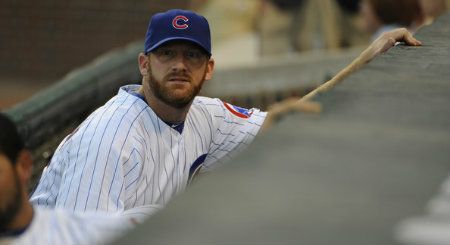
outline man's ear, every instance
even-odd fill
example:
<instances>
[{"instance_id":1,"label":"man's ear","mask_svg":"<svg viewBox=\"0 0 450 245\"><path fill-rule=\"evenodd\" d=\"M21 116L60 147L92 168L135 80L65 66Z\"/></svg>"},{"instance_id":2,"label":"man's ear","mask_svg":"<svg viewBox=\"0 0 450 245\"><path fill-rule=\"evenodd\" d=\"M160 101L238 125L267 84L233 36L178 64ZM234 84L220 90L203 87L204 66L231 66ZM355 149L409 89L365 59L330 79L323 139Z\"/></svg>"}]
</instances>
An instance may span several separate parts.
<instances>
[{"instance_id":1,"label":"man's ear","mask_svg":"<svg viewBox=\"0 0 450 245\"><path fill-rule=\"evenodd\" d=\"M215 62L213 58L210 58L207 64L206 71L205 80L211 80L213 76L214 70L214 68Z\"/></svg>"},{"instance_id":2,"label":"man's ear","mask_svg":"<svg viewBox=\"0 0 450 245\"><path fill-rule=\"evenodd\" d=\"M149 65L149 57L143 53L139 53L138 57L139 69L142 76L144 76L148 74Z\"/></svg>"},{"instance_id":3,"label":"man's ear","mask_svg":"<svg viewBox=\"0 0 450 245\"><path fill-rule=\"evenodd\" d=\"M32 172L32 167L33 163L32 158L30 151L26 150L21 150L18 155L15 165L16 171L20 180L24 185L28 184L29 179L31 178Z\"/></svg>"}]
</instances>

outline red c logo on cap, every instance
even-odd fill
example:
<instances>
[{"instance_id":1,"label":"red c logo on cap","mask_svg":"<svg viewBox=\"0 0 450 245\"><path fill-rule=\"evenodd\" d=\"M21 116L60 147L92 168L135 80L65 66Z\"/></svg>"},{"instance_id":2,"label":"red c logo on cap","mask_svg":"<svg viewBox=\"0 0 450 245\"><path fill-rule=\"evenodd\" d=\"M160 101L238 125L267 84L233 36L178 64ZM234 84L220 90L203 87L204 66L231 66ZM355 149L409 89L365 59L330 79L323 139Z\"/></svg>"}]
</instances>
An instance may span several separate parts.
<instances>
[{"instance_id":1,"label":"red c logo on cap","mask_svg":"<svg viewBox=\"0 0 450 245\"><path fill-rule=\"evenodd\" d=\"M177 29L184 29L188 28L189 25L185 23L189 21L189 19L188 18L182 15L179 15L175 17L172 22L173 27ZM183 24L178 24L181 22L183 22Z\"/></svg>"}]
</instances>

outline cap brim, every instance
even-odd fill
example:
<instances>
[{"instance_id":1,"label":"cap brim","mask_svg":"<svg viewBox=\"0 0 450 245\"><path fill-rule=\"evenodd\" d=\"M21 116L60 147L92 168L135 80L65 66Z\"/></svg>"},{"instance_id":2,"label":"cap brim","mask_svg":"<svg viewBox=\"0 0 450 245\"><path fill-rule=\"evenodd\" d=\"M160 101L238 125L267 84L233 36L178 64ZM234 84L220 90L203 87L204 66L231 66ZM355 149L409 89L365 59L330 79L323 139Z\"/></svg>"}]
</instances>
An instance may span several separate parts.
<instances>
[{"instance_id":1,"label":"cap brim","mask_svg":"<svg viewBox=\"0 0 450 245\"><path fill-rule=\"evenodd\" d=\"M211 55L211 52L199 42L198 41L191 38L183 37L171 37L162 40L155 44L151 47L146 50L145 53L148 53L154 50L160 46L170 41L179 40L184 40L192 42L197 45L201 47L203 49L210 55Z\"/></svg>"}]
</instances>

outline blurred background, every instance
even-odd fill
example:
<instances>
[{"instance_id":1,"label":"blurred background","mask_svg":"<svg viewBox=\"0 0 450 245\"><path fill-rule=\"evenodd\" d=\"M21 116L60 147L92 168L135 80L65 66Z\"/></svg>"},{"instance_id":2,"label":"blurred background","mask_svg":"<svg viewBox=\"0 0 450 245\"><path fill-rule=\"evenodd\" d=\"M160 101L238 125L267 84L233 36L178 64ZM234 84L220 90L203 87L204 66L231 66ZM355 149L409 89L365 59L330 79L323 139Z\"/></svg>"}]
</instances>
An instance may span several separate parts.
<instances>
[{"instance_id":1,"label":"blurred background","mask_svg":"<svg viewBox=\"0 0 450 245\"><path fill-rule=\"evenodd\" d=\"M38 1L14 0L0 0L0 109L7 109L57 82L73 69L86 65L99 56L115 49L119 49L130 43L142 41L148 22L152 14L172 8L192 9L206 16L211 24L213 43L213 53L219 70L256 65L266 62L304 54L306 60L315 53L325 56L330 52L343 51L358 47L364 47L381 32L394 27L405 26L414 31L422 25L431 23L434 18L446 11L449 0L404 0L400 1L348 0L233 0L226 1L212 0L177 0L165 1L161 0L149 1L141 0L131 1L111 0L73 1L63 2L54 0Z\"/></svg>"},{"instance_id":2,"label":"blurred background","mask_svg":"<svg viewBox=\"0 0 450 245\"><path fill-rule=\"evenodd\" d=\"M152 15L173 8L191 9L206 16L211 25L213 56L216 62L216 72L212 80L203 87L202 94L212 97L217 97L240 106L266 109L268 105L290 96L301 96L330 78L354 59L369 43L383 32L398 27L405 27L414 32L447 11L450 0L227 0L182 0L162 1L85 0L64 2L55 0L37 1L15 0L0 0L0 110L8 112L19 125L21 132L34 152L38 165L35 170L36 180L55 148L65 135L76 127L89 113L114 95L122 84L140 83L140 75L137 66L137 54L143 50L143 38Z\"/></svg>"},{"instance_id":3,"label":"blurred background","mask_svg":"<svg viewBox=\"0 0 450 245\"><path fill-rule=\"evenodd\" d=\"M401 26L415 32L449 11L450 0L173 0L136 0L132 1L114 0L42 1L0 0L0 111L5 111L14 119L33 154L35 163L31 190L62 139L96 108L116 94L118 87L124 84L139 83L141 78L137 66L137 54L143 50L143 38L152 14L174 8L190 9L205 15L211 24L213 55L217 65L214 78L205 85L202 94L212 97L218 97L240 106L265 108L274 102L290 96L301 96L330 78L349 63L372 41L384 32ZM242 166L218 183L216 188L229 187L229 178L234 185L256 184L255 206L264 204L268 211L254 216L260 219L286 210L286 216L280 215L281 224L270 232L285 232L287 221L292 221L295 236L331 239L342 237L340 228L348 231L358 242L335 243L333 239L325 244L392 244L367 241L367 231L376 238L378 232L391 242L392 227L406 217L422 213L422 209L448 171L448 90L448 14L420 36L425 45L415 52L401 45L349 79L337 89L319 99L326 109L318 116L299 115L274 128L267 141L260 140L246 157L263 157L250 159L241 157ZM221 210L231 227L236 227L229 214L241 208L238 201L253 196L237 187L223 190L217 198L212 184L206 186L212 193L200 189L194 199L209 207L193 205L199 210L192 216L198 218L207 210ZM173 208L174 224L192 229L192 218L179 218ZM268 190L272 196L281 195L279 205L289 205L292 209L280 208L266 199ZM246 225L244 232L250 227L262 233L266 232L257 225L272 224L275 216L263 223L256 219L255 225ZM438 202L449 215L450 183L444 201ZM213 221L201 223L208 228L221 223L212 215L202 215ZM210 208L212 200L217 200L226 207ZM278 181L271 180L275 170L281 170ZM161 235L173 236L158 229L147 229ZM302 233L297 232L298 227L312 228ZM161 216L155 227L168 220ZM181 213L186 214L186 205L181 202ZM311 206L305 205L305 198L311 197ZM298 204L292 201L292 196L298 197ZM259 211L252 206L247 212ZM229 189L229 196L221 195ZM260 188L266 184L273 188ZM254 175L254 182L247 180ZM196 242L191 244L215 244ZM274 145L278 151L273 154Z\"/></svg>"}]
</instances>

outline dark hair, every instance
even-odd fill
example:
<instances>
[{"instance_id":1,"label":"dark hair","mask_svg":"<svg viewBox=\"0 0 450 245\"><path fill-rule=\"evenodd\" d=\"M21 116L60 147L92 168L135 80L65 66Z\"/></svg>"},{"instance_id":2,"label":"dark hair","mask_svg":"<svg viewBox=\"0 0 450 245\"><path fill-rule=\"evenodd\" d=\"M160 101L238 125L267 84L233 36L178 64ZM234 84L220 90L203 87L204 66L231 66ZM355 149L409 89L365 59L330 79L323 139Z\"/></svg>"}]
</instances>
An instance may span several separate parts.
<instances>
[{"instance_id":1,"label":"dark hair","mask_svg":"<svg viewBox=\"0 0 450 245\"><path fill-rule=\"evenodd\" d=\"M414 21L422 19L422 12L419 1L417 0L368 0L378 18L385 24L395 24L407 27L414 23Z\"/></svg>"},{"instance_id":2,"label":"dark hair","mask_svg":"<svg viewBox=\"0 0 450 245\"><path fill-rule=\"evenodd\" d=\"M337 0L338 5L342 8L341 9L351 14L356 14L358 11L361 0Z\"/></svg>"},{"instance_id":3,"label":"dark hair","mask_svg":"<svg viewBox=\"0 0 450 245\"><path fill-rule=\"evenodd\" d=\"M24 143L18 132L18 131L15 125L7 116L0 112L0 154L4 154L14 165L18 155L20 151L24 149Z\"/></svg>"},{"instance_id":4,"label":"dark hair","mask_svg":"<svg viewBox=\"0 0 450 245\"><path fill-rule=\"evenodd\" d=\"M279 9L283 11L293 11L300 7L303 3L305 1L301 0L272 0L271 2Z\"/></svg>"}]
</instances>

